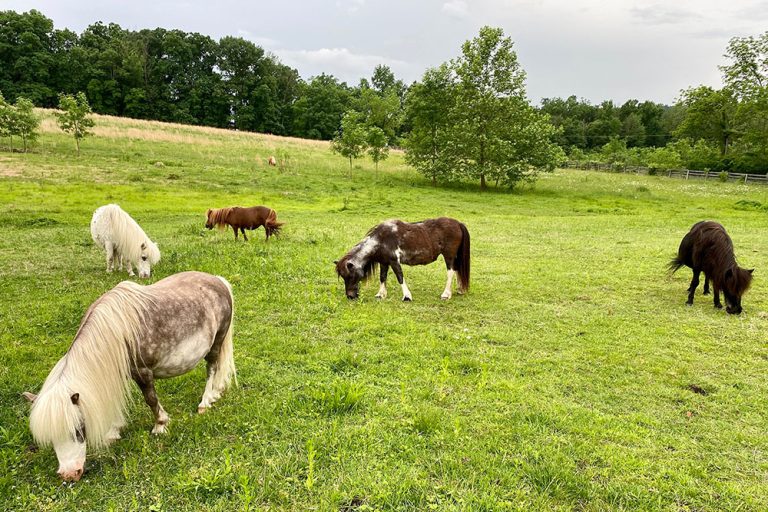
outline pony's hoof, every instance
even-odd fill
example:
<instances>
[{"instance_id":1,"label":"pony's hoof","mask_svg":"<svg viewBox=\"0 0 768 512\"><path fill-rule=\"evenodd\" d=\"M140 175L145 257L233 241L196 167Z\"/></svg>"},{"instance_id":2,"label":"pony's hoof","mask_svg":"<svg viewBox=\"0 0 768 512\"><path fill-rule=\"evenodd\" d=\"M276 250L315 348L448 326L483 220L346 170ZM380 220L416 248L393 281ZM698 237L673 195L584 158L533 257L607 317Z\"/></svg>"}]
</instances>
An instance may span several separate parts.
<instances>
[{"instance_id":1,"label":"pony's hoof","mask_svg":"<svg viewBox=\"0 0 768 512\"><path fill-rule=\"evenodd\" d=\"M691 302L687 302L685 303L687 307L692 307L693 305L693 303Z\"/></svg>"},{"instance_id":2,"label":"pony's hoof","mask_svg":"<svg viewBox=\"0 0 768 512\"><path fill-rule=\"evenodd\" d=\"M443 294L442 294L440 298L443 300L449 300L451 297L451 295Z\"/></svg>"},{"instance_id":3,"label":"pony's hoof","mask_svg":"<svg viewBox=\"0 0 768 512\"><path fill-rule=\"evenodd\" d=\"M208 409L207 407L199 406L197 410L198 414L204 414Z\"/></svg>"},{"instance_id":4,"label":"pony's hoof","mask_svg":"<svg viewBox=\"0 0 768 512\"><path fill-rule=\"evenodd\" d=\"M404 301L402 302L410 302L412 301L412 297L406 296L404 296L402 300Z\"/></svg>"},{"instance_id":5,"label":"pony's hoof","mask_svg":"<svg viewBox=\"0 0 768 512\"><path fill-rule=\"evenodd\" d=\"M716 304L713 306L717 309L721 309L723 308L722 304Z\"/></svg>"},{"instance_id":6,"label":"pony's hoof","mask_svg":"<svg viewBox=\"0 0 768 512\"><path fill-rule=\"evenodd\" d=\"M151 432L154 435L159 435L167 433L167 424L156 424L153 428Z\"/></svg>"},{"instance_id":7,"label":"pony's hoof","mask_svg":"<svg viewBox=\"0 0 768 512\"><path fill-rule=\"evenodd\" d=\"M710 295L710 291L707 290L703 292L702 295Z\"/></svg>"}]
</instances>

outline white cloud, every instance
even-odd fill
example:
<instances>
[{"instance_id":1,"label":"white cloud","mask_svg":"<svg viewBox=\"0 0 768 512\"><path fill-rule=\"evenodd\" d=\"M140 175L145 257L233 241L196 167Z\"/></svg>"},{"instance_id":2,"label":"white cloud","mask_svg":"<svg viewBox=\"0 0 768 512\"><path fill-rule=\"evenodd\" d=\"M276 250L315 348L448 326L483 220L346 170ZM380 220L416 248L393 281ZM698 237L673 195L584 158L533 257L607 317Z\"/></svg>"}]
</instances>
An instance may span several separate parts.
<instances>
[{"instance_id":1,"label":"white cloud","mask_svg":"<svg viewBox=\"0 0 768 512\"><path fill-rule=\"evenodd\" d=\"M467 16L468 12L468 7L466 2L462 0L453 0L446 2L442 5L442 11L454 17L459 18L463 18Z\"/></svg>"},{"instance_id":2,"label":"white cloud","mask_svg":"<svg viewBox=\"0 0 768 512\"><path fill-rule=\"evenodd\" d=\"M242 38L252 42L258 46L265 48L273 48L279 45L281 43L277 40L272 38L261 36L254 36L251 32L247 30L240 29L237 31L237 35Z\"/></svg>"},{"instance_id":3,"label":"white cloud","mask_svg":"<svg viewBox=\"0 0 768 512\"><path fill-rule=\"evenodd\" d=\"M302 72L305 76L318 74L322 72L330 73L343 80L356 84L359 77L370 76L376 65L383 64L395 68L407 67L408 63L403 61L382 56L369 54L358 54L351 51L347 48L323 48L315 50L277 50L276 52L284 63L303 71L306 70L310 73Z\"/></svg>"}]
</instances>

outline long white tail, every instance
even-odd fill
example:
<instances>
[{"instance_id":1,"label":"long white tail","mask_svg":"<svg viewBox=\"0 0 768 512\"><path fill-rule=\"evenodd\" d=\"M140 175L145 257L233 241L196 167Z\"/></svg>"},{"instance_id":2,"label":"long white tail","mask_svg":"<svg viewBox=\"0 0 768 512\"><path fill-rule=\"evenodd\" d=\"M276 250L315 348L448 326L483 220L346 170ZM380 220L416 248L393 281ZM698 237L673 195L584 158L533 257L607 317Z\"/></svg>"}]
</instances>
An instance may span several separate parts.
<instances>
[{"instance_id":1,"label":"long white tail","mask_svg":"<svg viewBox=\"0 0 768 512\"><path fill-rule=\"evenodd\" d=\"M213 385L214 389L222 391L228 387L233 379L236 387L237 383L236 369L234 361L233 333L234 321L234 298L231 285L227 280L220 276L218 276L227 287L230 293L232 304L232 313L228 330L220 348L218 361L217 370L213 379Z\"/></svg>"}]
</instances>

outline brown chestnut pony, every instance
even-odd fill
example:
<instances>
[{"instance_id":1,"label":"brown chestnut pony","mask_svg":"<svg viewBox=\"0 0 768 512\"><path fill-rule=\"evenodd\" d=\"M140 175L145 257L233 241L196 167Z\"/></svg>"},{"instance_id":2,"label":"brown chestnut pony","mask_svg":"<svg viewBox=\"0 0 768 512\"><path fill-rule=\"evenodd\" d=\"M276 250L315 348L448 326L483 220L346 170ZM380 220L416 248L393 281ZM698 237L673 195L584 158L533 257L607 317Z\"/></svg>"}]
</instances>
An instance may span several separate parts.
<instances>
[{"instance_id":1,"label":"brown chestnut pony","mask_svg":"<svg viewBox=\"0 0 768 512\"><path fill-rule=\"evenodd\" d=\"M247 240L245 229L254 230L263 225L266 232L266 240L268 241L270 236L279 234L281 227L284 223L277 221L277 215L275 210L264 206L255 206L246 208L240 207L231 207L216 209L207 209L207 215L206 228L211 229L215 227L223 228L227 225L231 226L234 232L236 241L238 237L238 229L242 234L246 242Z\"/></svg>"},{"instance_id":2,"label":"brown chestnut pony","mask_svg":"<svg viewBox=\"0 0 768 512\"><path fill-rule=\"evenodd\" d=\"M723 307L720 301L720 291L722 289L726 303L726 311L730 314L738 314L742 313L741 298L751 285L753 268L748 270L738 266L735 259L732 241L721 224L711 221L703 221L694 225L681 241L677 257L670 262L669 269L674 272L684 265L693 269L693 276L688 292L687 305L692 305L695 291L699 283L700 272L705 273L704 295L709 294L709 283L712 282L714 293L714 306L719 309Z\"/></svg>"}]
</instances>

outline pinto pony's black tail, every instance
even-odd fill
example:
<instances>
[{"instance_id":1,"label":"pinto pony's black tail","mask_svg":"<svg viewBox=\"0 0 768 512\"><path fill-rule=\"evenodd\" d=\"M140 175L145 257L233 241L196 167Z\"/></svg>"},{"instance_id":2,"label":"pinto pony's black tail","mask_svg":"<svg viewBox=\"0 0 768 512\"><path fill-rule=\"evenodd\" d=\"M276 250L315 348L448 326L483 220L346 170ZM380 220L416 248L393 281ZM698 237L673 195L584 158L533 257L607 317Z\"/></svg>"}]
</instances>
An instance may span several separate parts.
<instances>
[{"instance_id":1,"label":"pinto pony's black tail","mask_svg":"<svg viewBox=\"0 0 768 512\"><path fill-rule=\"evenodd\" d=\"M678 256L672 259L669 263L667 267L669 272L673 274L682 267L686 265L685 264L682 258L678 255Z\"/></svg>"},{"instance_id":2,"label":"pinto pony's black tail","mask_svg":"<svg viewBox=\"0 0 768 512\"><path fill-rule=\"evenodd\" d=\"M462 238L456 256L454 266L458 276L459 289L462 293L468 291L470 283L470 235L466 227L463 223L458 223L462 233Z\"/></svg>"},{"instance_id":3,"label":"pinto pony's black tail","mask_svg":"<svg viewBox=\"0 0 768 512\"><path fill-rule=\"evenodd\" d=\"M277 235L280 233L281 227L285 223L277 221L277 215L276 210L272 209L269 214L265 222L264 226L267 234L267 238L272 235Z\"/></svg>"}]
</instances>

